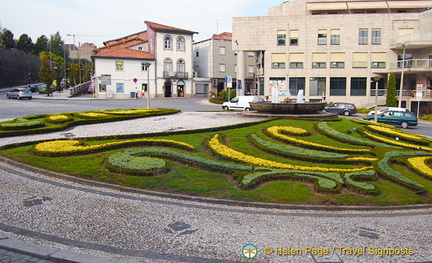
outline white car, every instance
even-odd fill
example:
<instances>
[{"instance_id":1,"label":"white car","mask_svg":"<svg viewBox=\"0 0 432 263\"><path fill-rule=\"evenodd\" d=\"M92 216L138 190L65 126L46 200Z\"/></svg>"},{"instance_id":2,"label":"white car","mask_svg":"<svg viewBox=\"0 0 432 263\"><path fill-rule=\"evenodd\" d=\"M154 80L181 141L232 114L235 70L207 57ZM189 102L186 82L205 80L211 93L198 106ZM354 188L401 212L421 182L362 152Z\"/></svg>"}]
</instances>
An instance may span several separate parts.
<instances>
[{"instance_id":1,"label":"white car","mask_svg":"<svg viewBox=\"0 0 432 263\"><path fill-rule=\"evenodd\" d=\"M222 105L222 109L227 111L230 110L241 110L248 111L252 110L251 106L250 106L249 102L256 102L265 101L264 99L257 96L237 96L232 99L232 100L228 102L224 102Z\"/></svg>"},{"instance_id":2,"label":"white car","mask_svg":"<svg viewBox=\"0 0 432 263\"><path fill-rule=\"evenodd\" d=\"M391 107L386 107L378 110L378 114L383 114L389 111L394 111L405 112L409 112L409 110L405 108ZM375 111L371 111L367 114L370 115L374 115L375 113Z\"/></svg>"}]
</instances>

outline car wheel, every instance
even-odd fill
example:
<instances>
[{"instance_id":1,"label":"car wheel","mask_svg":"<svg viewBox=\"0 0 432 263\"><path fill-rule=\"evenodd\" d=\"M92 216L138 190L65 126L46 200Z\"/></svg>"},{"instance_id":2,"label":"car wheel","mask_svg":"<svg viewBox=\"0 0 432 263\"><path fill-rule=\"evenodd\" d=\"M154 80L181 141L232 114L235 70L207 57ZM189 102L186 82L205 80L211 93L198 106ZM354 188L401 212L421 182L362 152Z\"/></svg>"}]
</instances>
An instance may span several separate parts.
<instances>
[{"instance_id":1,"label":"car wheel","mask_svg":"<svg viewBox=\"0 0 432 263\"><path fill-rule=\"evenodd\" d=\"M252 109L249 108L245 108L245 111L250 111Z\"/></svg>"},{"instance_id":2,"label":"car wheel","mask_svg":"<svg viewBox=\"0 0 432 263\"><path fill-rule=\"evenodd\" d=\"M10 95L8 93L7 95L7 99L10 99Z\"/></svg>"},{"instance_id":3,"label":"car wheel","mask_svg":"<svg viewBox=\"0 0 432 263\"><path fill-rule=\"evenodd\" d=\"M343 114L345 116L350 116L351 115L349 111L344 111Z\"/></svg>"},{"instance_id":4,"label":"car wheel","mask_svg":"<svg viewBox=\"0 0 432 263\"><path fill-rule=\"evenodd\" d=\"M324 113L328 111L325 109L323 109L322 112L324 112Z\"/></svg>"},{"instance_id":5,"label":"car wheel","mask_svg":"<svg viewBox=\"0 0 432 263\"><path fill-rule=\"evenodd\" d=\"M407 129L408 127L409 126L407 122L403 122L402 121L401 126L403 129Z\"/></svg>"},{"instance_id":6,"label":"car wheel","mask_svg":"<svg viewBox=\"0 0 432 263\"><path fill-rule=\"evenodd\" d=\"M228 111L229 109L229 107L228 106L224 106L223 108L222 106L223 110Z\"/></svg>"},{"instance_id":7,"label":"car wheel","mask_svg":"<svg viewBox=\"0 0 432 263\"><path fill-rule=\"evenodd\" d=\"M21 100L21 97L19 96L15 97L19 100Z\"/></svg>"},{"instance_id":8,"label":"car wheel","mask_svg":"<svg viewBox=\"0 0 432 263\"><path fill-rule=\"evenodd\" d=\"M33 97L29 97L29 100L33 99L31 98Z\"/></svg>"}]
</instances>

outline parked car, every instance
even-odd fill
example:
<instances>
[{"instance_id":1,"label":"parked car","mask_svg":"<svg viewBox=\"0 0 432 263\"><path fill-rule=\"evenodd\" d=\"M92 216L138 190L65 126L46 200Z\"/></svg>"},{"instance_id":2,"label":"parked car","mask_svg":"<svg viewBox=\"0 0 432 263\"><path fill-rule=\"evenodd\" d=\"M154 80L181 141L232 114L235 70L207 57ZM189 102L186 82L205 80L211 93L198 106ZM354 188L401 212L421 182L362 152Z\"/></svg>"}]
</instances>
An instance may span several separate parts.
<instances>
[{"instance_id":1,"label":"parked car","mask_svg":"<svg viewBox=\"0 0 432 263\"><path fill-rule=\"evenodd\" d=\"M87 93L90 94L94 93L95 91L94 85L90 85L88 88Z\"/></svg>"},{"instance_id":2,"label":"parked car","mask_svg":"<svg viewBox=\"0 0 432 263\"><path fill-rule=\"evenodd\" d=\"M393 107L386 107L378 110L378 114L382 114L387 112L390 111L395 111L408 112L409 110L405 108ZM371 111L367 114L370 115L376 114L375 113L375 111Z\"/></svg>"},{"instance_id":3,"label":"parked car","mask_svg":"<svg viewBox=\"0 0 432 263\"><path fill-rule=\"evenodd\" d=\"M328 105L329 106L325 106L325 107L323 111L325 112L329 112L333 113L342 114L346 116L349 116L357 113L355 105L351 103L339 102Z\"/></svg>"},{"instance_id":4,"label":"parked car","mask_svg":"<svg viewBox=\"0 0 432 263\"><path fill-rule=\"evenodd\" d=\"M7 93L7 98L9 99L13 98L20 99L26 98L30 100L32 99L32 94L30 90L26 88L15 88L13 89Z\"/></svg>"},{"instance_id":5,"label":"parked car","mask_svg":"<svg viewBox=\"0 0 432 263\"><path fill-rule=\"evenodd\" d=\"M227 110L225 111L232 110L241 110L248 111L252 110L251 106L250 106L249 102L256 102L265 101L264 99L257 96L237 96L232 99L232 100L228 102L224 102L222 105L222 109Z\"/></svg>"},{"instance_id":6,"label":"parked car","mask_svg":"<svg viewBox=\"0 0 432 263\"><path fill-rule=\"evenodd\" d=\"M378 122L392 125L399 125L403 128L405 129L409 127L410 126L417 126L418 124L418 120L415 114L411 112L393 111L387 111L386 113L382 113L377 115L377 120ZM368 115L363 118L366 120L374 120L375 115Z\"/></svg>"},{"instance_id":7,"label":"parked car","mask_svg":"<svg viewBox=\"0 0 432 263\"><path fill-rule=\"evenodd\" d=\"M41 85L40 85L38 90L39 94L45 94L47 87L47 85L45 84Z\"/></svg>"},{"instance_id":8,"label":"parked car","mask_svg":"<svg viewBox=\"0 0 432 263\"><path fill-rule=\"evenodd\" d=\"M30 84L28 89L32 92L38 92L38 90L39 88L37 84Z\"/></svg>"}]
</instances>

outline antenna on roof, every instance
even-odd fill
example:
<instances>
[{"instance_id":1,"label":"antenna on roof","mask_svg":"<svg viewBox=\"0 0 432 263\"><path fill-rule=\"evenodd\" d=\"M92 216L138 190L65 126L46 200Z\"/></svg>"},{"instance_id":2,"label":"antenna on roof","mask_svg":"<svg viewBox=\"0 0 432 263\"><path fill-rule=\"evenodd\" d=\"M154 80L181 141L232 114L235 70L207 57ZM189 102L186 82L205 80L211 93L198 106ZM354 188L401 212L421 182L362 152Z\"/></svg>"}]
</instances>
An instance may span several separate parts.
<instances>
[{"instance_id":1,"label":"antenna on roof","mask_svg":"<svg viewBox=\"0 0 432 263\"><path fill-rule=\"evenodd\" d=\"M220 33L219 32L219 24L224 24L219 21L221 20L216 19L216 34Z\"/></svg>"}]
</instances>

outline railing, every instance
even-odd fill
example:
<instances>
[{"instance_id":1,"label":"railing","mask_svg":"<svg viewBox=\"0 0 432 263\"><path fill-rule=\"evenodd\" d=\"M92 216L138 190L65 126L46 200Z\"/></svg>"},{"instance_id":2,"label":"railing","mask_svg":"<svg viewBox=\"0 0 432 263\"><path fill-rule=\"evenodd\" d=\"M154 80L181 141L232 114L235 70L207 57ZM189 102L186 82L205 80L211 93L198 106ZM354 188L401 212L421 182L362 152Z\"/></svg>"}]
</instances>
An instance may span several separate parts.
<instances>
[{"instance_id":1,"label":"railing","mask_svg":"<svg viewBox=\"0 0 432 263\"><path fill-rule=\"evenodd\" d=\"M407 97L416 97L416 91L414 90L403 90L402 92L402 96ZM425 98L431 98L432 96L432 91L430 90L423 90L422 93L422 97ZM400 92L401 91L397 90L397 96L399 96Z\"/></svg>"},{"instance_id":2,"label":"railing","mask_svg":"<svg viewBox=\"0 0 432 263\"><path fill-rule=\"evenodd\" d=\"M378 96L386 96L387 92L387 90L383 89L378 89L377 97ZM375 89L371 89L371 93L370 96L375 96L376 92L375 93Z\"/></svg>"},{"instance_id":3,"label":"railing","mask_svg":"<svg viewBox=\"0 0 432 263\"><path fill-rule=\"evenodd\" d=\"M186 72L167 71L164 71L163 73L163 77L166 78L172 78L183 79L187 79L188 77L188 73Z\"/></svg>"},{"instance_id":4,"label":"railing","mask_svg":"<svg viewBox=\"0 0 432 263\"><path fill-rule=\"evenodd\" d=\"M69 88L70 92L70 93L69 97L73 97L81 94L88 89L91 83L90 81L83 83L78 85L74 87Z\"/></svg>"},{"instance_id":5,"label":"railing","mask_svg":"<svg viewBox=\"0 0 432 263\"><path fill-rule=\"evenodd\" d=\"M398 36L392 39L391 44L393 45L397 45L401 43L408 43L413 43L413 42L417 44L420 43L420 44L423 43L428 44L432 42L432 33L412 33L414 34L409 34L401 36Z\"/></svg>"},{"instance_id":6,"label":"railing","mask_svg":"<svg viewBox=\"0 0 432 263\"><path fill-rule=\"evenodd\" d=\"M432 59L408 59L404 60L404 62L401 60L391 63L391 65L390 65L392 69L399 68L397 69L402 69L402 63L404 63L404 68L407 69L425 69L432 70Z\"/></svg>"}]
</instances>

